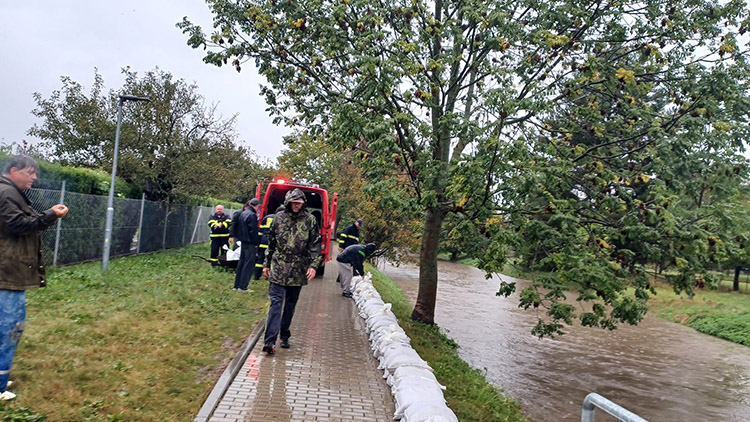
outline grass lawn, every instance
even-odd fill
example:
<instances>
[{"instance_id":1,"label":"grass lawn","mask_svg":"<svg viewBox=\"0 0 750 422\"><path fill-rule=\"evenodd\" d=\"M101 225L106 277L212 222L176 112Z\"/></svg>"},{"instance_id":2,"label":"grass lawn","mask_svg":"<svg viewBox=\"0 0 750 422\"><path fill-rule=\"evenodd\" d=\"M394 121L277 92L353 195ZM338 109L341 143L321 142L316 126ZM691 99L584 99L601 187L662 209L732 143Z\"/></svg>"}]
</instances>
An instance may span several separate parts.
<instances>
[{"instance_id":1,"label":"grass lawn","mask_svg":"<svg viewBox=\"0 0 750 422\"><path fill-rule=\"evenodd\" d=\"M719 285L718 287L720 291L728 292L732 291L733 286L734 282L734 269L729 271L721 272L715 272L713 273L719 277ZM750 294L750 275L747 271L743 271L739 279L739 292L746 294Z\"/></svg>"},{"instance_id":2,"label":"grass lawn","mask_svg":"<svg viewBox=\"0 0 750 422\"><path fill-rule=\"evenodd\" d=\"M2 420L31 421L80 422L109 421L192 421L225 366L265 312L267 283L257 284L253 293L247 294L232 291L234 273L211 267L207 262L192 258L191 254L209 255L209 245L202 244L146 255L116 259L110 262L109 272L102 275L100 262L81 264L51 270L48 275L48 287L27 292L27 324L17 352L11 375L14 384L11 389L19 397L0 408Z\"/></svg>"},{"instance_id":3,"label":"grass lawn","mask_svg":"<svg viewBox=\"0 0 750 422\"><path fill-rule=\"evenodd\" d=\"M411 338L412 346L433 369L436 377L448 389L443 393L449 406L456 414L460 421L492 422L499 421L526 421L518 403L513 399L505 396L486 381L484 377L479 371L472 368L458 356L456 343L439 332L439 327L411 321L412 308L399 287L375 268L368 264L367 270L373 274L373 283L381 295L383 301L393 303L392 310L399 320L401 326Z\"/></svg>"},{"instance_id":4,"label":"grass lawn","mask_svg":"<svg viewBox=\"0 0 750 422\"><path fill-rule=\"evenodd\" d=\"M649 299L648 306L653 314L667 320L687 325L705 333L712 335L737 343L750 346L750 295L741 292L713 291L706 289L696 289L694 297L690 298L684 294L676 295L672 289L667 286L662 285L657 288L657 295Z\"/></svg>"}]
</instances>

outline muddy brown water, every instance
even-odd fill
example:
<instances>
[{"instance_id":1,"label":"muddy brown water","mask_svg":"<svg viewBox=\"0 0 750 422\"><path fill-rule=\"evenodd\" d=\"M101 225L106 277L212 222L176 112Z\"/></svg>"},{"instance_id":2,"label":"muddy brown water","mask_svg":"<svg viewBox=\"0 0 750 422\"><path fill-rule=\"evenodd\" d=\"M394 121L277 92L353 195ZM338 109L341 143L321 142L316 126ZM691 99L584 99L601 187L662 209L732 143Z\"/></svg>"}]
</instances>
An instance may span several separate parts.
<instances>
[{"instance_id":1,"label":"muddy brown water","mask_svg":"<svg viewBox=\"0 0 750 422\"><path fill-rule=\"evenodd\" d=\"M576 326L565 328L566 334L553 340L536 338L529 333L540 315L518 308L518 293L506 298L496 296L500 278L485 279L484 273L472 267L440 261L438 293L435 321L459 346L459 356L473 367L484 372L488 381L520 401L530 419L538 422L555 421L581 421L582 401L589 392L596 392L650 421L750 421L750 348L700 333L688 327L647 316L639 326L622 326L613 332ZM413 304L416 299L418 283L418 266L403 264L398 267L382 263L379 268L400 286ZM615 420L600 410L596 412L596 422ZM521 290L526 282L508 277Z\"/></svg>"}]
</instances>

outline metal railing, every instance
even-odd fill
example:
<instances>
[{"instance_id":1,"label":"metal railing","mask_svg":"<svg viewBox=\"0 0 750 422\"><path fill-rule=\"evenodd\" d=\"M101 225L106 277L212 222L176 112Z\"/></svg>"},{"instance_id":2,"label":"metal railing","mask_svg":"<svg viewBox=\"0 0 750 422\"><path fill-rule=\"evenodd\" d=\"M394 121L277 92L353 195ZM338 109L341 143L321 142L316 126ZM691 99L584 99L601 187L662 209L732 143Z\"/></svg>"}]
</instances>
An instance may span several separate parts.
<instances>
[{"instance_id":1,"label":"metal railing","mask_svg":"<svg viewBox=\"0 0 750 422\"><path fill-rule=\"evenodd\" d=\"M594 393L589 393L584 400L581 421L584 422L594 422L595 412L596 408L600 409L623 422L648 422L648 421L622 407L598 394Z\"/></svg>"}]
</instances>

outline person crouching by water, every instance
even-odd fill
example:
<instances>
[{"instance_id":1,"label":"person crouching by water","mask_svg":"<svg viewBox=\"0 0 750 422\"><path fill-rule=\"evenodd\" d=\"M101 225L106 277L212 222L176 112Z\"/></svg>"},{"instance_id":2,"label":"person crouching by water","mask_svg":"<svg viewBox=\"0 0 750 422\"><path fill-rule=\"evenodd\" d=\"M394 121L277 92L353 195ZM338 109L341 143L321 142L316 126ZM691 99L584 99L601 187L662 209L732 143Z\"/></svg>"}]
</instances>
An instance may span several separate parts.
<instances>
[{"instance_id":1,"label":"person crouching by water","mask_svg":"<svg viewBox=\"0 0 750 422\"><path fill-rule=\"evenodd\" d=\"M352 298L351 287L351 280L354 275L365 276L363 265L365 259L373 254L377 248L374 243L368 243L367 245L357 244L349 246L339 253L336 259L339 265L339 275L342 291L342 297Z\"/></svg>"}]
</instances>

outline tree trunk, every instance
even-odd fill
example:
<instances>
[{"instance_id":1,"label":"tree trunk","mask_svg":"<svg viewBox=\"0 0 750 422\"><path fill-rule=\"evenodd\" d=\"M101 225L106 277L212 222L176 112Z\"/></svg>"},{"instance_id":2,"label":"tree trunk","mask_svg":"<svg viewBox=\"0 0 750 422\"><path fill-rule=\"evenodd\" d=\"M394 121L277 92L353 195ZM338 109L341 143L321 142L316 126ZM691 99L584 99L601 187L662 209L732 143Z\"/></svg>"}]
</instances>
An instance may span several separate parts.
<instances>
[{"instance_id":1,"label":"tree trunk","mask_svg":"<svg viewBox=\"0 0 750 422\"><path fill-rule=\"evenodd\" d=\"M736 268L735 266L735 273L733 285L733 291L739 291L739 280L741 272L742 267L737 266Z\"/></svg>"},{"instance_id":2,"label":"tree trunk","mask_svg":"<svg viewBox=\"0 0 750 422\"><path fill-rule=\"evenodd\" d=\"M412 315L413 320L430 324L434 324L434 314L435 308L438 277L437 256L441 227L446 214L442 211L431 209L425 215L423 234L420 253L420 267L418 296L416 302Z\"/></svg>"}]
</instances>

